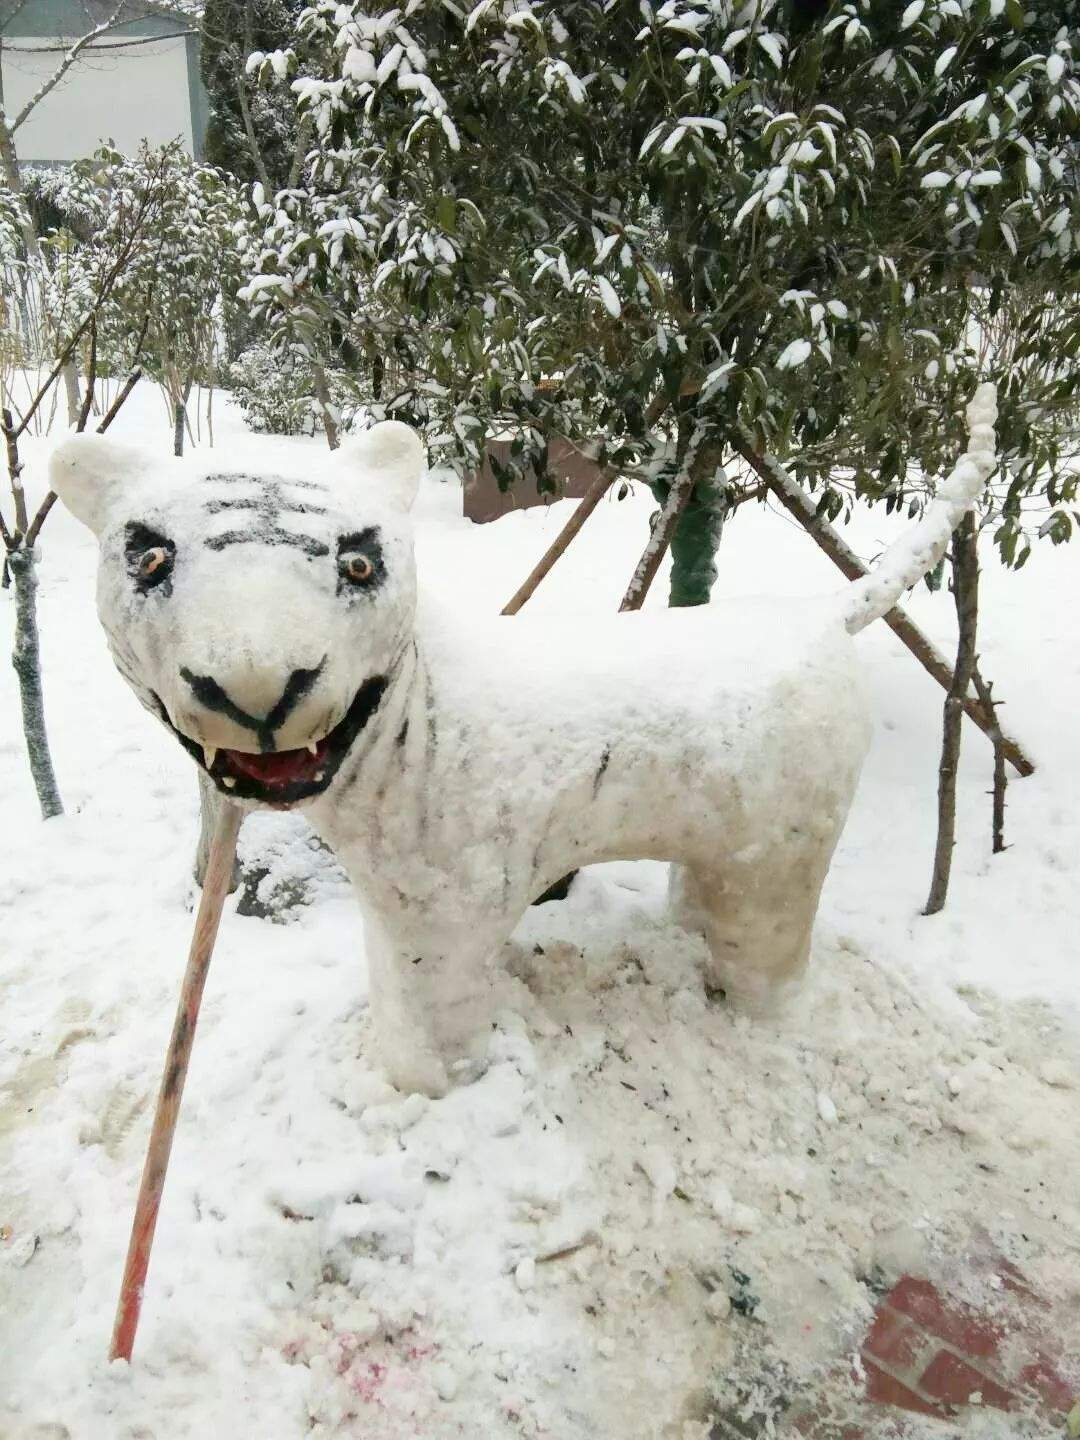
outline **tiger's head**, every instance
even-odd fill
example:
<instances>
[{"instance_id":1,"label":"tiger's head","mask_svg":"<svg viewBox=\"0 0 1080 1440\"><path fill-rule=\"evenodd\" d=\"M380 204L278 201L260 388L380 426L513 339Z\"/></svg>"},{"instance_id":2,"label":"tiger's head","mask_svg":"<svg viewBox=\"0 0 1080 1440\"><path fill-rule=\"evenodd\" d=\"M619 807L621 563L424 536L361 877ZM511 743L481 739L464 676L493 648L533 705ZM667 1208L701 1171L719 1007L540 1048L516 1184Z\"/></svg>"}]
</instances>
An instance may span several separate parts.
<instances>
[{"instance_id":1,"label":"tiger's head","mask_svg":"<svg viewBox=\"0 0 1080 1440\"><path fill-rule=\"evenodd\" d=\"M95 533L99 542L97 607L116 665L144 705L164 723L225 795L286 807L324 792L358 735L377 709L391 673L412 635L416 590L410 511L425 463L421 440L407 425L387 420L336 452L285 467L278 459L236 469L215 455L177 463L94 435L71 436L53 451L49 482L66 507Z\"/></svg>"}]
</instances>

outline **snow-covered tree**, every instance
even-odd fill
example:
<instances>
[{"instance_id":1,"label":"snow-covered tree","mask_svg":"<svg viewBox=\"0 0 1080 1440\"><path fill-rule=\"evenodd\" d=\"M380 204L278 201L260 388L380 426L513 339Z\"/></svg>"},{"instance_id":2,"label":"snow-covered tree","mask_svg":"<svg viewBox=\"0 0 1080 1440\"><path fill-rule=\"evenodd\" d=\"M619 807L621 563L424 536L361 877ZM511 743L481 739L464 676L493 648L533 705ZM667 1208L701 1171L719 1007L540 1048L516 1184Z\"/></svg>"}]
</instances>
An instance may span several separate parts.
<instances>
[{"instance_id":1,"label":"snow-covered tree","mask_svg":"<svg viewBox=\"0 0 1080 1440\"><path fill-rule=\"evenodd\" d=\"M912 459L934 474L956 443L957 392L970 389L972 294L1050 293L1074 268L1078 235L1074 139L1080 103L1069 30L1030 23L1015 0L916 0L905 8L862 0L834 4L817 20L770 0L666 0L660 6L587 0L481 0L469 13L434 0L395 6L321 0L302 15L296 47L256 60L268 84L285 72L316 133L302 186L261 200L259 244L246 297L273 326L305 325L369 378L390 357L403 375L399 389L368 395L473 463L491 427L516 436L509 477L542 460L553 434L596 445L600 460L660 486L723 485L720 467L737 433L792 464L805 481L828 487L839 466L851 472L856 493L901 501ZM996 374L1002 397L1002 453L1027 485L1035 480L1024 373ZM821 504L838 511L844 495L826 487ZM1052 425L1041 458L1055 462Z\"/></svg>"},{"instance_id":2,"label":"snow-covered tree","mask_svg":"<svg viewBox=\"0 0 1080 1440\"><path fill-rule=\"evenodd\" d=\"M200 18L202 76L208 97L209 119L205 142L206 160L248 183L260 182L268 192L287 187L299 176L293 173L302 158L302 141L291 97L254 84L246 66L252 52L275 51L289 42L302 7L301 0L206 0Z\"/></svg>"},{"instance_id":3,"label":"snow-covered tree","mask_svg":"<svg viewBox=\"0 0 1080 1440\"><path fill-rule=\"evenodd\" d=\"M9 312L0 368L0 430L4 443L9 500L0 499L0 541L3 545L4 583L11 581L15 600L15 628L12 660L18 678L23 728L30 767L44 818L62 813L46 732L36 606L38 541L56 496L49 493L33 512L27 500L19 442L32 425L40 424L63 372L70 367L80 346L87 345L87 388L74 422L79 431L86 427L94 400L100 343L108 334L110 313L159 229L162 213L170 193L167 152L140 172L135 183L115 185L109 204L97 219L100 223L84 241L70 230L41 237L27 227L28 214L21 191L0 184L0 256L9 308L18 312L14 325ZM119 391L97 428L106 429L132 387L137 371ZM48 322L37 327L31 318L31 304Z\"/></svg>"},{"instance_id":4,"label":"snow-covered tree","mask_svg":"<svg viewBox=\"0 0 1080 1440\"><path fill-rule=\"evenodd\" d=\"M239 288L244 205L239 183L218 169L197 163L175 145L126 157L107 146L72 167L54 202L62 207L67 227L51 241L61 257L53 269L53 281L63 280L66 307L75 318L82 314L79 287L92 286L94 273L109 250L108 237L123 221L124 214L155 176L163 174L163 199L154 222L129 260L96 321L98 370L124 371L136 363L163 388L181 447L188 397L195 382L213 383L224 360L224 342Z\"/></svg>"}]
</instances>

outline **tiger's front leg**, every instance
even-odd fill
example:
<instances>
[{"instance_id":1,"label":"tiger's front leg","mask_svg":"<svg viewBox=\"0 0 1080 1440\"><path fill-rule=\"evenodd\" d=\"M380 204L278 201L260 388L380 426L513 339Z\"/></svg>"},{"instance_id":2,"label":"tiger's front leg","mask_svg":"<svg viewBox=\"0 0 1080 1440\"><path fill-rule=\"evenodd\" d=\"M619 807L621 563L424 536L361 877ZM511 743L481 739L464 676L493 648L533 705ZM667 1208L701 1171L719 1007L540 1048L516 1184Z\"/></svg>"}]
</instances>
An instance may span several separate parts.
<instances>
[{"instance_id":1,"label":"tiger's front leg","mask_svg":"<svg viewBox=\"0 0 1080 1440\"><path fill-rule=\"evenodd\" d=\"M481 924L467 931L436 914L393 914L364 912L369 972L369 1001L373 1034L380 1063L392 1085L406 1093L418 1091L434 1097L444 1094L451 1085L473 1077L485 1062L494 1008L492 962L513 927Z\"/></svg>"}]
</instances>

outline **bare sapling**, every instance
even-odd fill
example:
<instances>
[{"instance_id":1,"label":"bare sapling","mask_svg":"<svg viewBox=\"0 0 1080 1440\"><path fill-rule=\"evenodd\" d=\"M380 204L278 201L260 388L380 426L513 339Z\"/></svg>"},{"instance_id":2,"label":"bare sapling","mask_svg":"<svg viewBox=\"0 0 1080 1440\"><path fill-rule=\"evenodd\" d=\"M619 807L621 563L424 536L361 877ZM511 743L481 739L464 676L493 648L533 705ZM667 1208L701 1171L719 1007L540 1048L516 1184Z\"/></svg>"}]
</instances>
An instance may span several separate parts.
<instances>
[{"instance_id":1,"label":"bare sapling","mask_svg":"<svg viewBox=\"0 0 1080 1440\"><path fill-rule=\"evenodd\" d=\"M976 659L978 588L977 531L974 516L968 513L954 534L952 552L953 593L959 628L957 655L951 685L944 702L942 747L939 768L938 797L938 825L930 891L923 914L934 915L943 909L947 896L955 844L957 779L962 737L963 701L972 683Z\"/></svg>"},{"instance_id":2,"label":"bare sapling","mask_svg":"<svg viewBox=\"0 0 1080 1440\"><path fill-rule=\"evenodd\" d=\"M99 316L124 275L161 201L164 160L127 218L120 246L100 277L84 315L59 350L51 370L16 416L8 403L0 411L13 520L9 525L0 511L0 539L4 547L6 565L15 589L16 615L12 662L18 680L23 729L30 768L43 820L64 813L46 728L37 603L37 540L57 497L50 490L31 517L27 504L19 442L82 343L89 336L87 387L76 414L74 428L81 433L89 420L97 377ZM105 432L134 387L137 369L122 389L96 429ZM136 346L135 359L145 337L145 327Z\"/></svg>"},{"instance_id":3,"label":"bare sapling","mask_svg":"<svg viewBox=\"0 0 1080 1440\"><path fill-rule=\"evenodd\" d=\"M982 678L977 659L973 671L973 679L977 693L984 707L987 721L986 732L992 741L994 752L992 795L992 852L997 855L1006 849L1004 830L1007 785L1008 781L1006 767L1006 743L997 714L997 708L1000 702L994 700L992 683Z\"/></svg>"}]
</instances>

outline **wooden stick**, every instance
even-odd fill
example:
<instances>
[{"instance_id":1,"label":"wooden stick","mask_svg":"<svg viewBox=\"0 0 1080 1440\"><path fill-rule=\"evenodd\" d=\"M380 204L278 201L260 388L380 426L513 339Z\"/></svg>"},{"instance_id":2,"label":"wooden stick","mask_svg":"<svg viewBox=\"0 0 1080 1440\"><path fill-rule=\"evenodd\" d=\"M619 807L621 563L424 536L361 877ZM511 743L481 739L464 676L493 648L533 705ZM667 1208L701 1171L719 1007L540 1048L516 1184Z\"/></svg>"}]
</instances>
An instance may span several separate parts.
<instances>
[{"instance_id":1,"label":"wooden stick","mask_svg":"<svg viewBox=\"0 0 1080 1440\"><path fill-rule=\"evenodd\" d=\"M612 484L615 477L612 472L603 471L594 481L557 536L524 582L500 613L504 615L514 615L521 609L570 544Z\"/></svg>"},{"instance_id":2,"label":"wooden stick","mask_svg":"<svg viewBox=\"0 0 1080 1440\"><path fill-rule=\"evenodd\" d=\"M682 514L690 500L696 481L694 473L686 472L673 483L648 541L635 569L619 607L620 613L637 610L643 606L649 590L668 548Z\"/></svg>"},{"instance_id":3,"label":"wooden stick","mask_svg":"<svg viewBox=\"0 0 1080 1440\"><path fill-rule=\"evenodd\" d=\"M144 1287L159 1208L207 973L231 876L239 828L244 814L238 806L227 804L220 815L196 921L159 1093L132 1227L110 1349L110 1359L130 1360L140 1315Z\"/></svg>"},{"instance_id":4,"label":"wooden stick","mask_svg":"<svg viewBox=\"0 0 1080 1440\"><path fill-rule=\"evenodd\" d=\"M762 479L770 492L799 523L847 578L853 580L866 576L868 568L829 523L817 515L815 503L784 470L737 437L734 447ZM948 692L952 683L953 672L947 661L900 606L896 606L883 617L885 622L930 675ZM1019 744L1009 736L1002 735L1002 752L1018 774L1025 777L1034 773L1035 766ZM965 713L993 741L994 737L983 705L977 696L965 695L961 702Z\"/></svg>"},{"instance_id":5,"label":"wooden stick","mask_svg":"<svg viewBox=\"0 0 1080 1440\"><path fill-rule=\"evenodd\" d=\"M581 502L531 573L500 613L504 615L515 615L529 599L579 532L610 486L619 476L615 470L605 466L587 491ZM646 428L651 429L663 415L671 403L667 395L663 391L653 398L646 410L644 419ZM578 454L590 459L576 443L569 442Z\"/></svg>"}]
</instances>

